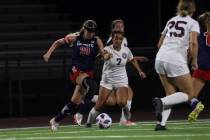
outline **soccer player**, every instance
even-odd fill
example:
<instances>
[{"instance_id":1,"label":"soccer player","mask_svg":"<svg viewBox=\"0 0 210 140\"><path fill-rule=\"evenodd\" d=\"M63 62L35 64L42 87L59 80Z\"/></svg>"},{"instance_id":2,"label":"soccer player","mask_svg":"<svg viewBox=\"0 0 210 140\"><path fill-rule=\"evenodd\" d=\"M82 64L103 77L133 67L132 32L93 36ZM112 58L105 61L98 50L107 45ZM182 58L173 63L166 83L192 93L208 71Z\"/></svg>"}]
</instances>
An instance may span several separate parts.
<instances>
[{"instance_id":1,"label":"soccer player","mask_svg":"<svg viewBox=\"0 0 210 140\"><path fill-rule=\"evenodd\" d=\"M142 71L139 66L137 62L133 59L133 55L128 47L123 47L122 43L123 39L123 32L117 31L113 31L112 34L112 38L113 44L105 47L105 50L112 55L108 60L105 60L102 73L102 78L100 83L99 96L95 106L93 107L89 113L86 125L86 127L91 127L91 125L98 114L99 114L100 110L104 105L113 89L117 90L116 91L116 100L118 105L124 110L125 110L125 116L128 121L130 118L130 113L127 106L126 107L127 102L128 90L128 79L125 66L128 61L130 61L134 66L137 70L141 78L145 78L146 76Z\"/></svg>"},{"instance_id":2,"label":"soccer player","mask_svg":"<svg viewBox=\"0 0 210 140\"><path fill-rule=\"evenodd\" d=\"M194 13L196 9L195 6L195 2L192 0L180 0L177 7L177 15L169 20L166 25L163 31L157 46L159 50L156 56L155 65L155 69L159 76L161 82L164 88L166 93L166 97L160 98L155 98L153 101L153 105L155 109L155 113L158 121L155 128L156 131L161 130L166 130L166 122L170 114L172 106L192 100L194 94L193 90L192 79L188 66L188 49L191 56L191 68L195 71L198 67L197 63L198 41L198 36L200 32L199 26L198 22L191 17Z\"/></svg>"},{"instance_id":3,"label":"soccer player","mask_svg":"<svg viewBox=\"0 0 210 140\"><path fill-rule=\"evenodd\" d=\"M111 32L114 31L118 31L124 33L124 21L121 19L115 19L117 20L113 20L111 26ZM136 125L136 123L135 123L130 120L126 120L125 115L125 110L122 109L121 114L120 121L120 125L131 126ZM129 111L131 110L132 101L133 97L133 91L129 85L128 90L127 103L126 105ZM113 106L116 104L116 99L115 92L116 94L115 90L113 90L110 95L108 99L107 100L106 105ZM81 112L77 112L74 116L74 121L76 124L81 125L83 117L83 115L82 110ZM141 56L137 56L133 58L141 62L146 62L149 60L145 57ZM123 47L127 47L128 45L128 43L126 37L123 37L123 39L122 43ZM112 45L113 44L111 34L110 36L106 43L106 46ZM98 98L98 95L94 95L94 98L92 100L93 103L97 103L96 102Z\"/></svg>"},{"instance_id":4,"label":"soccer player","mask_svg":"<svg viewBox=\"0 0 210 140\"><path fill-rule=\"evenodd\" d=\"M57 130L60 121L66 117L68 115L72 115L76 112L78 108L82 103L82 98L84 98L84 102L89 102L92 98L92 96L96 94L97 90L96 89L96 83L93 78L93 70L96 57L99 51L103 57L104 56L105 56L104 48L103 44L101 40L98 36L95 36L95 34L97 26L96 22L92 20L88 20L84 22L80 32L72 34L69 34L64 38L59 39L55 41L49 49L43 56L44 60L48 62L51 56L52 52L57 48L65 44L67 44L71 46L73 50L72 59L72 71L70 77L70 78L76 85L75 89L70 101L63 108L57 115L50 120L51 130L53 131ZM103 58L106 59L106 57Z\"/></svg>"},{"instance_id":5,"label":"soccer player","mask_svg":"<svg viewBox=\"0 0 210 140\"><path fill-rule=\"evenodd\" d=\"M191 122L196 121L200 112L204 109L204 105L196 99L198 96L200 92L205 85L206 81L210 81L210 12L205 12L198 17L198 21L200 26L199 47L198 54L198 69L193 72L193 81L194 93L194 97L196 97L191 100L191 106L195 109L189 114L188 119Z\"/></svg>"}]
</instances>

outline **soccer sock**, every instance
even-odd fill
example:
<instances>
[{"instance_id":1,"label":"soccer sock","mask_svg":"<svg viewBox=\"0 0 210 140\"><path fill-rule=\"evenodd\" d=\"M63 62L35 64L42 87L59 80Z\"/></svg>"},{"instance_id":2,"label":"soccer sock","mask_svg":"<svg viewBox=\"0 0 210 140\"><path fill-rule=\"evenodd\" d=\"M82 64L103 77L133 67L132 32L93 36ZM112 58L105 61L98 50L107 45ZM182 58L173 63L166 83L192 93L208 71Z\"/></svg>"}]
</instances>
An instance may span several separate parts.
<instances>
[{"instance_id":1,"label":"soccer sock","mask_svg":"<svg viewBox=\"0 0 210 140\"><path fill-rule=\"evenodd\" d=\"M62 111L55 116L55 120L56 122L60 122L62 120L67 116L71 114L72 114L76 113L78 106L78 105L70 101L70 102L63 107Z\"/></svg>"},{"instance_id":2,"label":"soccer sock","mask_svg":"<svg viewBox=\"0 0 210 140\"><path fill-rule=\"evenodd\" d=\"M167 110L163 110L162 115L162 120L160 124L163 126L165 126L168 119L170 115L171 111L171 109L165 109Z\"/></svg>"},{"instance_id":3,"label":"soccer sock","mask_svg":"<svg viewBox=\"0 0 210 140\"><path fill-rule=\"evenodd\" d=\"M87 121L87 124L90 123L92 124L93 123L95 118L96 118L99 113L99 111L96 111L94 107L93 107L89 113Z\"/></svg>"},{"instance_id":4,"label":"soccer sock","mask_svg":"<svg viewBox=\"0 0 210 140\"><path fill-rule=\"evenodd\" d=\"M92 99L90 100L94 103L96 103L96 102L98 99L98 95L94 95Z\"/></svg>"},{"instance_id":5,"label":"soccer sock","mask_svg":"<svg viewBox=\"0 0 210 140\"><path fill-rule=\"evenodd\" d=\"M197 98L194 98L190 100L190 106L194 109L195 108L199 101Z\"/></svg>"},{"instance_id":6,"label":"soccer sock","mask_svg":"<svg viewBox=\"0 0 210 140\"><path fill-rule=\"evenodd\" d=\"M124 110L122 107L120 122L121 121L126 121ZM127 102L126 106L130 112L131 108L132 100L127 100Z\"/></svg>"},{"instance_id":7,"label":"soccer sock","mask_svg":"<svg viewBox=\"0 0 210 140\"><path fill-rule=\"evenodd\" d=\"M180 104L181 103L189 101L188 100L188 95L182 92L177 92L173 94L165 97L163 98L161 98L162 104L163 102L163 107L168 106L172 106L176 104Z\"/></svg>"}]
</instances>

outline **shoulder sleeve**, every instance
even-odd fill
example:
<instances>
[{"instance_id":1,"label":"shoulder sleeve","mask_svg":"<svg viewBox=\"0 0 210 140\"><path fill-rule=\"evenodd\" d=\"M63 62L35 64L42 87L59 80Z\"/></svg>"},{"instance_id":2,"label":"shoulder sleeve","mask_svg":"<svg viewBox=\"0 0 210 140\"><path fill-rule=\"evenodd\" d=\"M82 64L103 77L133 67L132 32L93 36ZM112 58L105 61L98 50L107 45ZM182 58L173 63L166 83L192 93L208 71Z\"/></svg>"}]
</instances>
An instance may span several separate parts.
<instances>
[{"instance_id":1,"label":"shoulder sleeve","mask_svg":"<svg viewBox=\"0 0 210 140\"><path fill-rule=\"evenodd\" d=\"M189 30L190 32L194 32L192 31L199 33L200 35L200 29L199 25L197 21L193 20L193 21L190 25Z\"/></svg>"},{"instance_id":2,"label":"shoulder sleeve","mask_svg":"<svg viewBox=\"0 0 210 140\"><path fill-rule=\"evenodd\" d=\"M128 48L127 47L128 51L128 59L129 61L133 59L133 55L130 49Z\"/></svg>"},{"instance_id":3,"label":"shoulder sleeve","mask_svg":"<svg viewBox=\"0 0 210 140\"><path fill-rule=\"evenodd\" d=\"M167 24L166 24L164 29L161 33L161 35L166 36L168 30L168 26L167 26L169 21L168 20Z\"/></svg>"}]
</instances>

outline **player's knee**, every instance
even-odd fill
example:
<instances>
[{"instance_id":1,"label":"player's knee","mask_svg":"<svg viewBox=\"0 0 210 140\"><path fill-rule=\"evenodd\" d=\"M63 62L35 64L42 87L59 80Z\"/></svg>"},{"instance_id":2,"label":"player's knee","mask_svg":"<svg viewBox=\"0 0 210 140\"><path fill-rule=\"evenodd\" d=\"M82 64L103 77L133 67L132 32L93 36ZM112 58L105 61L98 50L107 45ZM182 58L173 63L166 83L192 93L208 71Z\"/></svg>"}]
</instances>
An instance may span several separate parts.
<instances>
[{"instance_id":1,"label":"player's knee","mask_svg":"<svg viewBox=\"0 0 210 140\"><path fill-rule=\"evenodd\" d=\"M112 106L116 105L116 101L113 97L109 97L106 102L106 105L111 106Z\"/></svg>"},{"instance_id":2,"label":"player's knee","mask_svg":"<svg viewBox=\"0 0 210 140\"><path fill-rule=\"evenodd\" d=\"M121 101L117 101L117 105L120 107L122 107L126 106L126 104L127 102L122 100Z\"/></svg>"},{"instance_id":3,"label":"player's knee","mask_svg":"<svg viewBox=\"0 0 210 140\"><path fill-rule=\"evenodd\" d=\"M91 78L90 77L86 77L83 81L82 84L85 89L86 89L86 93L85 97L89 100L91 100L93 96L97 93L97 85L95 81Z\"/></svg>"}]
</instances>

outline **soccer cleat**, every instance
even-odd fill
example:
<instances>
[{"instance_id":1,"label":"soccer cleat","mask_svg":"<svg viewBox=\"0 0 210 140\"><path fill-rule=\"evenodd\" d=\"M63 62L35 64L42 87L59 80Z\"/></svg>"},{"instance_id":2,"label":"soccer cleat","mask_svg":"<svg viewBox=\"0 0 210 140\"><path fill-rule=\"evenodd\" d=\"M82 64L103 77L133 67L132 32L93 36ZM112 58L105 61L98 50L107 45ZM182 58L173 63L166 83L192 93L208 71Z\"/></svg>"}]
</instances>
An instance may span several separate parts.
<instances>
[{"instance_id":1,"label":"soccer cleat","mask_svg":"<svg viewBox=\"0 0 210 140\"><path fill-rule=\"evenodd\" d=\"M125 126L136 126L137 124L136 123L129 120L122 121L121 119L120 124L120 125Z\"/></svg>"},{"instance_id":2,"label":"soccer cleat","mask_svg":"<svg viewBox=\"0 0 210 140\"><path fill-rule=\"evenodd\" d=\"M167 130L166 127L161 125L162 124L157 124L154 130L157 131L162 131Z\"/></svg>"},{"instance_id":3,"label":"soccer cleat","mask_svg":"<svg viewBox=\"0 0 210 140\"><path fill-rule=\"evenodd\" d=\"M202 110L203 112L204 106L200 101L196 106L194 110L188 115L188 121L192 123L192 122L196 121L198 117L201 112Z\"/></svg>"},{"instance_id":4,"label":"soccer cleat","mask_svg":"<svg viewBox=\"0 0 210 140\"><path fill-rule=\"evenodd\" d=\"M157 119L160 123L162 120L162 115L163 107L161 99L156 97L157 98L154 98L152 102L155 109L155 114L157 118Z\"/></svg>"},{"instance_id":5,"label":"soccer cleat","mask_svg":"<svg viewBox=\"0 0 210 140\"><path fill-rule=\"evenodd\" d=\"M79 125L80 127L83 119L83 115L79 113L76 113L74 116L74 120L75 124Z\"/></svg>"},{"instance_id":6,"label":"soccer cleat","mask_svg":"<svg viewBox=\"0 0 210 140\"><path fill-rule=\"evenodd\" d=\"M85 127L87 128L91 128L92 126L92 124L90 123L86 123Z\"/></svg>"},{"instance_id":7,"label":"soccer cleat","mask_svg":"<svg viewBox=\"0 0 210 140\"><path fill-rule=\"evenodd\" d=\"M52 118L49 123L50 123L50 128L52 132L59 130L58 129L59 123L56 122L54 118Z\"/></svg>"}]
</instances>

